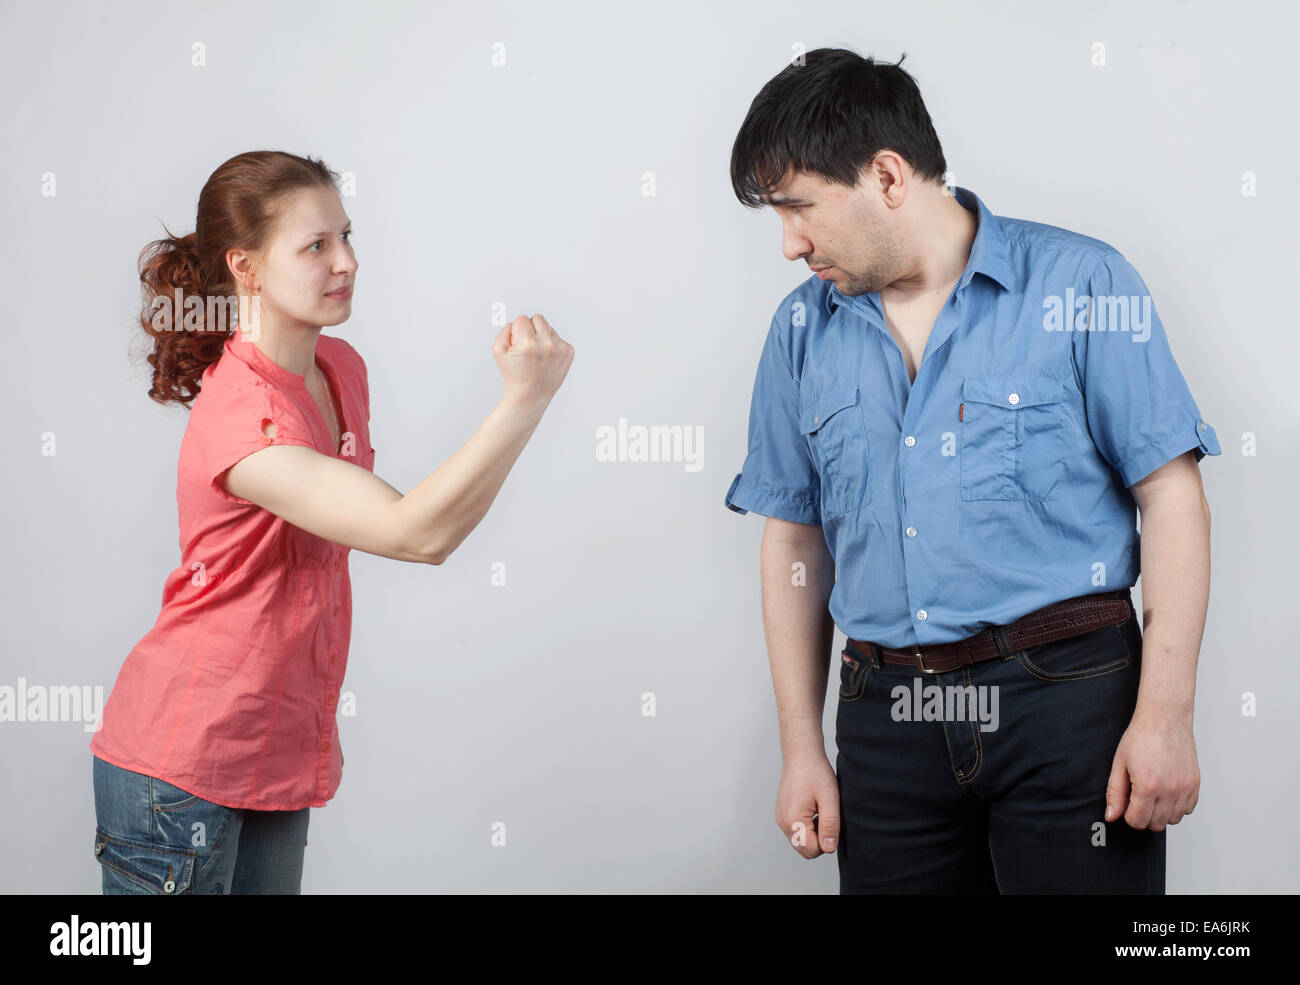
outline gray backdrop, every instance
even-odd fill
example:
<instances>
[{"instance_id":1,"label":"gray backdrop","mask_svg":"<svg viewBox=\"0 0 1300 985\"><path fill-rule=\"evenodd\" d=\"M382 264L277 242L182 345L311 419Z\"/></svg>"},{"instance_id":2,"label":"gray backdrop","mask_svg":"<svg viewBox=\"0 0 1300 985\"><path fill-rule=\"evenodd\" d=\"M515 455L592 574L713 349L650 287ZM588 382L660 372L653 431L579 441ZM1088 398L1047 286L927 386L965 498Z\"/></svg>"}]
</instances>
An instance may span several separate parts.
<instances>
[{"instance_id":1,"label":"gray backdrop","mask_svg":"<svg viewBox=\"0 0 1300 985\"><path fill-rule=\"evenodd\" d=\"M303 892L540 891L836 892L835 857L806 862L788 846L772 819L781 756L758 597L761 518L727 512L722 497L743 460L753 374L774 307L808 272L781 257L779 218L739 206L727 179L731 143L751 99L796 49L833 45L903 63L918 79L957 183L975 190L995 213L1060 225L1106 240L1126 254L1149 284L1183 372L1224 453L1201 463L1213 515L1213 591L1200 661L1196 725L1202 785L1196 814L1169 830L1169 892L1296 891L1294 559L1297 425L1294 287L1297 280L1293 12L1280 4L1099 4L1044 12L1039 3L871 5L860 1L637 4L620 13L594 4L301 3L0 5L0 152L7 357L4 361L5 624L0 684L111 686L124 657L156 620L164 577L179 562L174 473L187 411L148 400L135 257L163 228L191 232L201 183L221 161L251 148L310 154L355 177L356 195L345 199L360 265L352 319L325 332L348 338L369 362L377 474L406 491L458 449L500 397L493 304L512 317L541 311L577 351L568 378L484 522L440 569L352 553L355 620L346 682L358 714L339 719L346 765L337 798L312 814ZM0 892L99 892L88 733L80 722L0 722ZM597 461L595 433L620 421L703 429L703 463ZM825 729L832 758L837 663L832 665ZM495 563L506 565L506 587L490 583Z\"/></svg>"}]
</instances>

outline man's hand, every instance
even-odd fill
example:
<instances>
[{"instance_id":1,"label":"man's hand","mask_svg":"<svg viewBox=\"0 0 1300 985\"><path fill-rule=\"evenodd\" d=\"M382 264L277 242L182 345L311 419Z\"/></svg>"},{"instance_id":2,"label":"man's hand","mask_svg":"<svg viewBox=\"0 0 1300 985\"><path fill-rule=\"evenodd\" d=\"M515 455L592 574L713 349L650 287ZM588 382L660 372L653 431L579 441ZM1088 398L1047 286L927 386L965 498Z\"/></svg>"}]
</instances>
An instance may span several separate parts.
<instances>
[{"instance_id":1,"label":"man's hand","mask_svg":"<svg viewBox=\"0 0 1300 985\"><path fill-rule=\"evenodd\" d=\"M776 821L792 845L800 854L809 859L834 851L840 830L839 790L836 776L825 754L809 753L784 760L778 792L775 814ZM814 813L818 817L814 826Z\"/></svg>"},{"instance_id":2,"label":"man's hand","mask_svg":"<svg viewBox=\"0 0 1300 985\"><path fill-rule=\"evenodd\" d=\"M1148 710L1139 705L1117 748L1106 792L1105 821L1110 822L1122 816L1131 827L1159 832L1192 812L1197 802L1200 778L1190 715L1170 715Z\"/></svg>"}]
</instances>

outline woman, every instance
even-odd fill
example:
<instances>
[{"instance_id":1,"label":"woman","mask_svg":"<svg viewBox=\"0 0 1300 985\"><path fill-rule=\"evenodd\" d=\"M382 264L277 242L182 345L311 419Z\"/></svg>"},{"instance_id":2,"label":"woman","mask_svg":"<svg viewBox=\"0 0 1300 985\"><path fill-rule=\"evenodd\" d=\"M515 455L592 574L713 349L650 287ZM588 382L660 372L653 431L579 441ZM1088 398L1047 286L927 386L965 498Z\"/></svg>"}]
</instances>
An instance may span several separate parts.
<instances>
[{"instance_id":1,"label":"woman","mask_svg":"<svg viewBox=\"0 0 1300 985\"><path fill-rule=\"evenodd\" d=\"M199 198L195 234L152 242L141 255L142 325L154 341L152 399L192 406L177 464L181 564L166 580L158 622L126 657L91 745L97 822L94 845L106 893L298 893L310 807L324 805L338 790L342 765L335 715L350 640L351 600L346 556L351 548L408 562L441 564L480 522L568 371L574 350L537 314L504 327L491 348L505 382L502 400L460 450L405 496L373 474L366 365L350 343L320 332L349 318L357 265L349 222L335 184L338 177L321 162L277 151L235 156L212 173ZM233 330L224 316L236 303L243 323Z\"/></svg>"}]
</instances>

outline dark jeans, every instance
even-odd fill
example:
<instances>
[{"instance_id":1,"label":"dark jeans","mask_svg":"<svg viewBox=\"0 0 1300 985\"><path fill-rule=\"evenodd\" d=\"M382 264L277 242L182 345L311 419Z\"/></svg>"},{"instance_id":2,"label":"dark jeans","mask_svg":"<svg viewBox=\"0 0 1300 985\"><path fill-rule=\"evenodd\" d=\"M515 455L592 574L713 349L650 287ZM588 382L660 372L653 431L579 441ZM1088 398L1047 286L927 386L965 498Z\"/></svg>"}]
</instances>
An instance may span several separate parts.
<instances>
[{"instance_id":1,"label":"dark jeans","mask_svg":"<svg viewBox=\"0 0 1300 985\"><path fill-rule=\"evenodd\" d=\"M1105 792L1116 749L1135 708L1143 642L1136 614L1124 623L1013 653L999 629L1000 657L942 674L925 674L846 649L842 657L836 735L842 830L837 848L841 893L1165 893L1165 831L1134 830L1121 818L1105 823ZM925 689L937 684L941 696Z\"/></svg>"},{"instance_id":2,"label":"dark jeans","mask_svg":"<svg viewBox=\"0 0 1300 985\"><path fill-rule=\"evenodd\" d=\"M230 808L207 801L164 781L116 766L92 755L96 824L94 850L102 869L102 894L300 894L310 808L293 811L264 811Z\"/></svg>"}]
</instances>

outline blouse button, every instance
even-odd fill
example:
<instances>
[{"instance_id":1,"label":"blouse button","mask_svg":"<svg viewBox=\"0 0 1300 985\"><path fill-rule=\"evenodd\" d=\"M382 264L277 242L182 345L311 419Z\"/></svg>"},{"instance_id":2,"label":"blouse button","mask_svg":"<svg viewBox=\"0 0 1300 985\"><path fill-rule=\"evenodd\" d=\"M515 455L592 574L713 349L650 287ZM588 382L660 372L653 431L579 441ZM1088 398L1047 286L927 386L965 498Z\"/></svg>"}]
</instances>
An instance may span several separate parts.
<instances>
[{"instance_id":1,"label":"blouse button","mask_svg":"<svg viewBox=\"0 0 1300 985\"><path fill-rule=\"evenodd\" d=\"M327 697L327 705L331 707L335 704L335 696L332 694Z\"/></svg>"},{"instance_id":2,"label":"blouse button","mask_svg":"<svg viewBox=\"0 0 1300 985\"><path fill-rule=\"evenodd\" d=\"M331 744L328 740L324 742L322 747L322 751L328 752L331 746Z\"/></svg>"},{"instance_id":3,"label":"blouse button","mask_svg":"<svg viewBox=\"0 0 1300 985\"><path fill-rule=\"evenodd\" d=\"M334 666L337 662L337 658L335 653L331 652L330 657L330 664Z\"/></svg>"},{"instance_id":4,"label":"blouse button","mask_svg":"<svg viewBox=\"0 0 1300 985\"><path fill-rule=\"evenodd\" d=\"M262 441L263 445L271 445L274 439L268 436L263 436Z\"/></svg>"}]
</instances>

